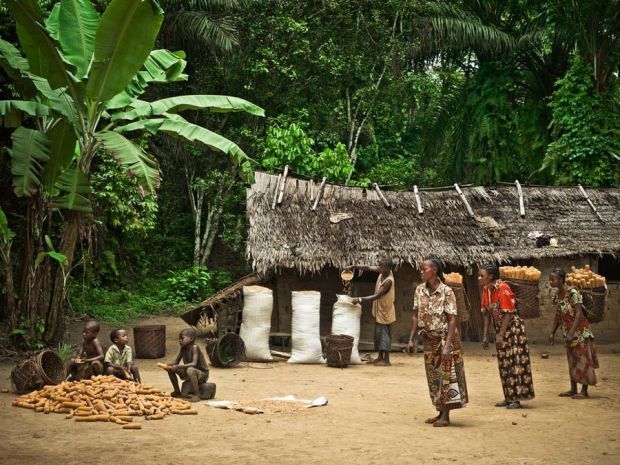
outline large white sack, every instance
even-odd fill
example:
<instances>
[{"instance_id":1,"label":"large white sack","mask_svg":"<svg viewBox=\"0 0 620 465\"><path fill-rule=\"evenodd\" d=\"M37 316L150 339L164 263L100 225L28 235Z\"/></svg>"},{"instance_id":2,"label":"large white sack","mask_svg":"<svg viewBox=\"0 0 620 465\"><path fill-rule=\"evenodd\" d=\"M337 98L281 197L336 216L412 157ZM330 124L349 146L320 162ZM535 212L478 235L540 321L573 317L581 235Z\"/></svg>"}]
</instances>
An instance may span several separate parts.
<instances>
[{"instance_id":1,"label":"large white sack","mask_svg":"<svg viewBox=\"0 0 620 465\"><path fill-rule=\"evenodd\" d=\"M244 299L243 304L242 322L240 330L240 337L244 341L246 350L246 358L250 361L273 361L270 351L269 346L269 337L271 326L271 317L273 305L273 297L272 290L261 286L243 286Z\"/></svg>"},{"instance_id":2,"label":"large white sack","mask_svg":"<svg viewBox=\"0 0 620 465\"><path fill-rule=\"evenodd\" d=\"M323 357L320 336L320 292L312 291L294 291L292 294L292 354L287 363L326 363Z\"/></svg>"},{"instance_id":3,"label":"large white sack","mask_svg":"<svg viewBox=\"0 0 620 465\"><path fill-rule=\"evenodd\" d=\"M332 327L331 334L336 335L341 334L351 336L354 338L353 348L351 353L350 364L362 364L358 349L360 330L360 324L362 309L360 304L352 304L352 298L346 295L337 295L337 300L333 307Z\"/></svg>"}]
</instances>

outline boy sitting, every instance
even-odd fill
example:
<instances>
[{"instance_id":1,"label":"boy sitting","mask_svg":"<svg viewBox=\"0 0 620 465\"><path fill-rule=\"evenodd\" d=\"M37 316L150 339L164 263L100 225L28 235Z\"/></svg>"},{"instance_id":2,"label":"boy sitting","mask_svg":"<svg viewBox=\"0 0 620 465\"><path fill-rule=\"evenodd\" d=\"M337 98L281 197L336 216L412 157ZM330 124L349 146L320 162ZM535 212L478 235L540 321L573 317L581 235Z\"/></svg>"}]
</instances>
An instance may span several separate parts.
<instances>
[{"instance_id":1,"label":"boy sitting","mask_svg":"<svg viewBox=\"0 0 620 465\"><path fill-rule=\"evenodd\" d=\"M103 373L103 360L104 358L103 349L97 337L100 327L99 323L95 321L88 321L84 326L82 332L83 339L78 357L70 360L66 367L66 371L68 375L67 380L71 381L74 380L87 379L94 375L99 375Z\"/></svg>"},{"instance_id":2,"label":"boy sitting","mask_svg":"<svg viewBox=\"0 0 620 465\"><path fill-rule=\"evenodd\" d=\"M191 402L196 402L200 400L200 386L207 383L209 372L205 356L195 342L196 332L194 329L189 328L182 330L179 334L179 343L181 348L179 353L174 362L165 368L168 374L174 390L171 394L172 397L182 397L182 393L179 387L177 376L183 380L189 381L191 385L191 396L188 396ZM181 364L178 363L182 360Z\"/></svg>"},{"instance_id":3,"label":"boy sitting","mask_svg":"<svg viewBox=\"0 0 620 465\"><path fill-rule=\"evenodd\" d=\"M110 338L113 344L107 351L104 360L106 368L106 373L126 380L132 379L139 383L141 382L138 368L134 365L131 347L127 345L128 341L128 335L126 330L122 329L113 329L110 334Z\"/></svg>"}]
</instances>

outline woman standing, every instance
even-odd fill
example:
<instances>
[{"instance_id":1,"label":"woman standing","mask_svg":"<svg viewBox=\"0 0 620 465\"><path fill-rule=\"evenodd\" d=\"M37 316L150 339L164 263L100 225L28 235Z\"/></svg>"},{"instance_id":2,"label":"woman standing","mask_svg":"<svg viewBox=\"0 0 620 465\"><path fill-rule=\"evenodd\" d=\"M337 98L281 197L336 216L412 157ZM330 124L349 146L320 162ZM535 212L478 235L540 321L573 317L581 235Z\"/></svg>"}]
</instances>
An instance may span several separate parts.
<instances>
[{"instance_id":1,"label":"woman standing","mask_svg":"<svg viewBox=\"0 0 620 465\"><path fill-rule=\"evenodd\" d=\"M594 336L589 321L583 316L583 298L577 289L568 287L565 282L566 272L561 269L556 268L549 274L550 286L558 290L554 300L558 307L549 341L552 346L555 342L555 333L561 324L566 347L571 385L571 390L559 394L560 397L571 397L575 399L583 399L588 398L588 387L597 383L595 369L599 367L596 350L593 340ZM582 383L582 390L578 394L577 383Z\"/></svg>"},{"instance_id":2,"label":"woman standing","mask_svg":"<svg viewBox=\"0 0 620 465\"><path fill-rule=\"evenodd\" d=\"M410 353L414 347L414 341L419 329L423 336L425 367L429 391L432 402L439 414L425 421L436 427L446 427L450 425L449 410L464 407L468 402L468 397L461 348L461 343L457 328L456 314L457 315L455 295L450 287L441 282L439 278L442 274L442 264L437 258L427 258L422 264L421 271L423 283L418 286L415 291L411 333L407 348Z\"/></svg>"},{"instance_id":3,"label":"woman standing","mask_svg":"<svg viewBox=\"0 0 620 465\"><path fill-rule=\"evenodd\" d=\"M482 311L484 316L483 329L483 348L489 348L488 333L491 319L494 324L496 349L500 378L503 390L504 400L495 404L496 407L505 407L509 409L516 409L521 407L520 401L535 398L527 338L523 321L516 312L516 299L509 285L499 279L499 269L490 263L479 266L479 281L482 287Z\"/></svg>"}]
</instances>

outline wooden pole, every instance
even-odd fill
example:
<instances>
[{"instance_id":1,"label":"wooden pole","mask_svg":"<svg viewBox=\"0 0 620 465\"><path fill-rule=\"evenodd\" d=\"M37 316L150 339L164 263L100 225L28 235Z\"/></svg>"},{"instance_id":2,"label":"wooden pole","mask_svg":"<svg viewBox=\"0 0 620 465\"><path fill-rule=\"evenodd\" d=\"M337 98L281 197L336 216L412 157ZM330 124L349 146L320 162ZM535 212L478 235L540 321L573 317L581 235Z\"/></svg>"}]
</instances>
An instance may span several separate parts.
<instances>
[{"instance_id":1,"label":"wooden pole","mask_svg":"<svg viewBox=\"0 0 620 465\"><path fill-rule=\"evenodd\" d=\"M516 184L519 200L519 209L520 215L523 219L525 217L524 200L521 186L518 180L515 180L515 186Z\"/></svg>"},{"instance_id":2,"label":"wooden pole","mask_svg":"<svg viewBox=\"0 0 620 465\"><path fill-rule=\"evenodd\" d=\"M373 187L377 193L379 197L387 208L392 208L392 206L387 200L380 189L377 183L373 183Z\"/></svg>"},{"instance_id":3,"label":"wooden pole","mask_svg":"<svg viewBox=\"0 0 620 465\"><path fill-rule=\"evenodd\" d=\"M601 216L594 205L584 189L581 185L577 185L581 193L591 208L597 216L601 222L605 222Z\"/></svg>"},{"instance_id":4,"label":"wooden pole","mask_svg":"<svg viewBox=\"0 0 620 465\"><path fill-rule=\"evenodd\" d=\"M423 214L424 211L422 206L420 197L418 187L417 185L414 185L414 193L416 201L417 209L419 215Z\"/></svg>"},{"instance_id":5,"label":"wooden pole","mask_svg":"<svg viewBox=\"0 0 620 465\"><path fill-rule=\"evenodd\" d=\"M319 187L319 192L318 190L317 196L311 209L313 211L315 211L322 196L324 191L326 181L326 177L323 177L321 183Z\"/></svg>"},{"instance_id":6,"label":"wooden pole","mask_svg":"<svg viewBox=\"0 0 620 465\"><path fill-rule=\"evenodd\" d=\"M286 165L284 171L281 182L280 187L280 191L278 197L277 204L281 204L283 199L284 191L287 178L289 170L289 165Z\"/></svg>"},{"instance_id":7,"label":"wooden pole","mask_svg":"<svg viewBox=\"0 0 620 465\"><path fill-rule=\"evenodd\" d=\"M454 186L461 199L466 207L467 210L470 215L470 216L474 217L475 215L467 199L458 184L459 183L455 183Z\"/></svg>"},{"instance_id":8,"label":"wooden pole","mask_svg":"<svg viewBox=\"0 0 620 465\"><path fill-rule=\"evenodd\" d=\"M314 202L315 183L314 181L315 180L310 180L310 201L311 203Z\"/></svg>"},{"instance_id":9,"label":"wooden pole","mask_svg":"<svg viewBox=\"0 0 620 465\"><path fill-rule=\"evenodd\" d=\"M278 197L280 182L281 182L282 174L279 174L277 180L274 196L271 208L272 210L275 209Z\"/></svg>"}]
</instances>

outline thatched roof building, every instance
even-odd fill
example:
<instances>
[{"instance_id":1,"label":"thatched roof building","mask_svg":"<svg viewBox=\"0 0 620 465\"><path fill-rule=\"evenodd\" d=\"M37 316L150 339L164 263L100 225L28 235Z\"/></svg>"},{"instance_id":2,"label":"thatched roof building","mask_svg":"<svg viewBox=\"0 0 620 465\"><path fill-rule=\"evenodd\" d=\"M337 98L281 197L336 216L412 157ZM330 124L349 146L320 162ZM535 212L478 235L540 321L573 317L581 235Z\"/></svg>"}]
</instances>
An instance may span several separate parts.
<instances>
[{"instance_id":1,"label":"thatched roof building","mask_svg":"<svg viewBox=\"0 0 620 465\"><path fill-rule=\"evenodd\" d=\"M601 221L578 188L522 187L525 216L520 216L518 191L515 186L487 188L471 187L461 189L475 216L471 216L456 190L421 190L418 195L424 213L419 214L414 192L382 192L391 208L386 206L375 190L327 185L315 211L310 210L318 193L318 185L310 181L290 178L286 181L281 204L272 209L278 177L258 172L254 183L247 192L247 214L249 225L247 257L255 270L262 273L291 267L302 273L318 271L327 266L339 268L352 264L375 264L382 255L392 256L399 264L419 264L424 256L435 255L451 265L468 265L488 261L498 262L594 254L615 254L620 252L620 189L587 189L587 194L600 215ZM527 237L534 230L557 238L557 247L536 247L535 241Z\"/></svg>"}]
</instances>

